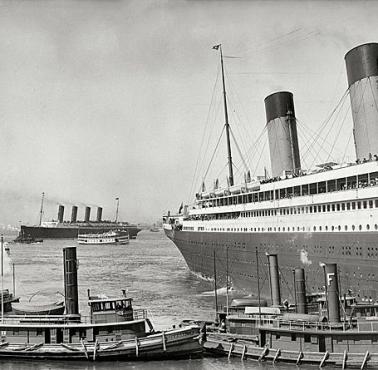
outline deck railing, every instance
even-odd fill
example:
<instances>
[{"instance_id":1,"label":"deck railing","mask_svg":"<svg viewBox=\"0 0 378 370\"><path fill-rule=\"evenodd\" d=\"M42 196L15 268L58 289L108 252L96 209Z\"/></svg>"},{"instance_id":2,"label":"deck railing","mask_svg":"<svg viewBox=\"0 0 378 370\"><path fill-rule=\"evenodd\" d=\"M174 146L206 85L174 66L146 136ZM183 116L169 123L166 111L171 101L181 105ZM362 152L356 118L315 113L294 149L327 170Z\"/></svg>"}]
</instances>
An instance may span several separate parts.
<instances>
[{"instance_id":1,"label":"deck railing","mask_svg":"<svg viewBox=\"0 0 378 370\"><path fill-rule=\"evenodd\" d=\"M371 321L367 320L354 322L351 323L347 322L341 322L336 324L325 322L315 322L297 321L273 319L267 319L261 318L261 325L258 318L256 318L256 327L263 329L282 329L290 331L299 331L306 332L304 331L327 332L346 332L369 333L376 332L378 335L378 321Z\"/></svg>"}]
</instances>

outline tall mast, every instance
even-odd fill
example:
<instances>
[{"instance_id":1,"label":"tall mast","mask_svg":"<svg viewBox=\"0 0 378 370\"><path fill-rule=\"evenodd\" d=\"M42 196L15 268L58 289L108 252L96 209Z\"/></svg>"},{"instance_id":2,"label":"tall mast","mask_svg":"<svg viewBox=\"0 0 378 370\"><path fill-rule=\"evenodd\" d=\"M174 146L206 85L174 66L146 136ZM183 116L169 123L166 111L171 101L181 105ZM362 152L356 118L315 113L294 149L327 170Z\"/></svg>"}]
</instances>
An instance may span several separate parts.
<instances>
[{"instance_id":1,"label":"tall mast","mask_svg":"<svg viewBox=\"0 0 378 370\"><path fill-rule=\"evenodd\" d=\"M119 197L115 198L116 202L117 200L116 207L116 212L115 220L116 224L118 221L119 205Z\"/></svg>"},{"instance_id":2,"label":"tall mast","mask_svg":"<svg viewBox=\"0 0 378 370\"><path fill-rule=\"evenodd\" d=\"M43 209L44 197L45 193L43 192L42 191L41 206L40 211L40 215L39 226L41 226L43 214Z\"/></svg>"},{"instance_id":3,"label":"tall mast","mask_svg":"<svg viewBox=\"0 0 378 370\"><path fill-rule=\"evenodd\" d=\"M218 50L219 48L220 52L221 66L222 75L223 95L224 110L225 122L227 145L228 160L229 176L229 180L230 186L233 186L234 184L233 168L232 163L231 147L230 142L230 129L228 117L227 101L226 96L225 82L224 71L223 56L221 44L214 46L214 49Z\"/></svg>"}]
</instances>

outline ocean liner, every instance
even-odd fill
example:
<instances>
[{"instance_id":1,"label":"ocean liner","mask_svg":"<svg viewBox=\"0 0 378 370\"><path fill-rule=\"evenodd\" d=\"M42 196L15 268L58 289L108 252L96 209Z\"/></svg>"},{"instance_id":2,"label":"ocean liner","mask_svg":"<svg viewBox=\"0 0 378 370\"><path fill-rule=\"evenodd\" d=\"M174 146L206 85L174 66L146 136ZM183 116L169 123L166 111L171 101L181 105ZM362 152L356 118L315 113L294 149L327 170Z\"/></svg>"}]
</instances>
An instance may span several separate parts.
<instances>
[{"instance_id":1,"label":"ocean liner","mask_svg":"<svg viewBox=\"0 0 378 370\"><path fill-rule=\"evenodd\" d=\"M39 225L32 226L22 225L18 236L15 241L21 241L29 239L33 240L38 239L74 239L78 237L78 234L99 234L114 231L128 231L130 239L135 239L138 233L141 229L135 225L124 222L118 222L118 202L117 205L117 215L115 221L108 221L102 220L102 207L97 207L96 221L90 220L91 208L87 206L85 209L84 221L77 221L78 206L72 206L71 218L70 221L64 221L64 212L65 208L63 205L59 205L58 212L58 219L55 221L42 221L43 209L43 203L44 195L42 195L41 209L40 214L40 220Z\"/></svg>"},{"instance_id":2,"label":"ocean liner","mask_svg":"<svg viewBox=\"0 0 378 370\"><path fill-rule=\"evenodd\" d=\"M223 88L223 97L228 156L228 186L223 189L215 186L213 191L201 191L196 195L194 204L182 207L177 215L164 215L164 232L175 244L182 254L190 270L203 277L213 279L215 266L218 280L225 282L227 275L234 287L256 295L259 279L262 295L269 296L269 286L266 272L268 268L267 254L278 254L283 295L288 301L293 300L293 269L299 267L305 268L308 294L322 292L325 286L324 263L337 263L340 271L340 293L352 294L360 301L378 300L378 66L378 43L368 43L354 48L345 55L349 94L351 103L356 161L352 163L339 163L331 162L319 165L317 170L305 170L301 168L296 119L292 93L285 91L276 92L265 98L266 117L272 176L254 179L247 175L241 184L234 183L221 44L215 47L220 53ZM256 271L257 264L261 265L259 277Z\"/></svg>"}]
</instances>

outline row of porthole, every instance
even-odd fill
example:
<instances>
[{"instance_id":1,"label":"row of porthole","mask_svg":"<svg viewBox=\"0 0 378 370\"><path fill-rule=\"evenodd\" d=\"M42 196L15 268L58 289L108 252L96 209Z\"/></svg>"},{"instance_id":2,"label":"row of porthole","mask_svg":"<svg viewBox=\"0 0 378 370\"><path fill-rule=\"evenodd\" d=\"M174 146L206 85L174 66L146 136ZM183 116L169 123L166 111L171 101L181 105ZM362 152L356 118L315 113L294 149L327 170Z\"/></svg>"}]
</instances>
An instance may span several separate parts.
<instances>
[{"instance_id":1,"label":"row of porthole","mask_svg":"<svg viewBox=\"0 0 378 370\"><path fill-rule=\"evenodd\" d=\"M248 228L210 228L209 231L221 231L244 232L248 232ZM281 227L269 227L266 229L263 227L254 228L250 228L250 231L258 232L262 232L266 231L270 232L272 231L276 232L277 231L281 231ZM289 231L287 232L294 231L306 231L306 226L300 227L298 225L297 230L293 227L282 227L282 231ZM337 226L331 226L330 231L341 231L343 226L339 225ZM313 226L313 231L323 231L323 226ZM366 230L370 230L371 228L370 224L366 224ZM344 225L343 231L348 231L348 225ZM352 231L356 230L356 225L351 225L351 229ZM358 224L358 229L359 231L363 230L363 226ZM329 231L329 228L327 224L324 228L324 231ZM378 230L378 224L374 224L374 230ZM307 231L311 231L309 226Z\"/></svg>"}]
</instances>

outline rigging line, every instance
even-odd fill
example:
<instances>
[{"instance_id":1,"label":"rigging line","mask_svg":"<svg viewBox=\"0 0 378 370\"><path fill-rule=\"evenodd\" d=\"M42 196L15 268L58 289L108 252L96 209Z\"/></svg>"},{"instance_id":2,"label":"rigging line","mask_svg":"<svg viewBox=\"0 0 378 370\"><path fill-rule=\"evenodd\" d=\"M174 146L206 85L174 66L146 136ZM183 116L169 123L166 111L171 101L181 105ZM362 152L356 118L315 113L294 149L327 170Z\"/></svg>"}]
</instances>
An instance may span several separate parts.
<instances>
[{"instance_id":1,"label":"rigging line","mask_svg":"<svg viewBox=\"0 0 378 370\"><path fill-rule=\"evenodd\" d=\"M338 139L342 128L343 128L345 120L349 112L350 108L350 105L349 107L346 113L345 113L343 121L341 123L340 128L338 132L334 141L333 148L332 146L331 151L328 156L326 161L327 163L329 159L332 153L332 152L337 140Z\"/></svg>"},{"instance_id":2,"label":"rigging line","mask_svg":"<svg viewBox=\"0 0 378 370\"><path fill-rule=\"evenodd\" d=\"M306 131L302 129L302 126L298 126L299 130L301 136L303 136L305 140L304 140L302 145L303 153L304 151L303 147L307 147L305 149L307 148L306 153L303 155L301 155L301 159L307 157L308 157L311 155L313 161L317 159L316 156L311 149L313 149L309 146L308 142L312 139L312 136L311 135L307 135ZM311 161L311 158L309 158L310 159ZM307 165L306 166L308 169ZM301 151L302 153L302 150Z\"/></svg>"},{"instance_id":3,"label":"rigging line","mask_svg":"<svg viewBox=\"0 0 378 370\"><path fill-rule=\"evenodd\" d=\"M253 173L253 177L254 177L257 171L257 168L261 159L266 143L268 139L267 138L260 153L260 156L256 165L256 167Z\"/></svg>"},{"instance_id":4,"label":"rigging line","mask_svg":"<svg viewBox=\"0 0 378 370\"><path fill-rule=\"evenodd\" d=\"M210 114L215 95L216 87L218 83L220 72L220 67L218 63L217 77L216 75L216 77L212 92L212 94L207 114L207 118L206 118L204 130L203 135L201 140L200 149L198 155L194 173L191 184L190 191L188 199L190 199L192 195L194 185L197 174L200 159L203 145L210 117Z\"/></svg>"},{"instance_id":5,"label":"rigging line","mask_svg":"<svg viewBox=\"0 0 378 370\"><path fill-rule=\"evenodd\" d=\"M376 110L378 111L378 106L376 101L375 96L371 83L371 77L369 76L368 78L370 86L370 87L372 94L375 105Z\"/></svg>"},{"instance_id":6,"label":"rigging line","mask_svg":"<svg viewBox=\"0 0 378 370\"><path fill-rule=\"evenodd\" d=\"M215 127L218 127L218 123L217 125L218 119L218 115L219 115L221 111L221 107L222 103L219 99L217 107L214 113L215 114L213 124L213 126L212 126L208 136L205 150L203 154L203 158L206 158L207 155L210 147L211 147L210 143L213 138L213 134ZM221 127L220 124L219 127Z\"/></svg>"},{"instance_id":7,"label":"rigging line","mask_svg":"<svg viewBox=\"0 0 378 370\"><path fill-rule=\"evenodd\" d=\"M331 127L329 127L328 131L325 135L325 137L328 137L336 122L343 106L344 106L346 99L345 100L346 95L344 95L344 98L340 107L336 114L333 118L333 123L332 121ZM316 139L313 143L312 145L314 145L316 143L320 146L318 151L317 152L316 156L318 157L321 150L325 150L323 147L324 139L321 138L320 133ZM319 139L321 139L319 143L316 141ZM322 129L324 129L328 126L324 126L324 128ZM330 122L329 120L328 123ZM330 118L332 118L331 116Z\"/></svg>"},{"instance_id":8,"label":"rigging line","mask_svg":"<svg viewBox=\"0 0 378 370\"><path fill-rule=\"evenodd\" d=\"M252 160L255 154L258 150L258 146L260 145L260 141L267 130L267 125L264 125L263 129L257 139L252 144L246 154L249 158L250 154L252 156L250 160L251 164L252 162Z\"/></svg>"},{"instance_id":9,"label":"rigging line","mask_svg":"<svg viewBox=\"0 0 378 370\"><path fill-rule=\"evenodd\" d=\"M283 40L279 41L278 38L276 41L266 45L262 45L257 47L251 48L251 50L246 52L252 52L268 50L272 48L276 48L280 47L284 44L290 43L296 41L296 42L307 39L308 38L313 35L319 34L320 33L316 31L312 31L305 34L302 34L294 35L294 37L290 37L285 40ZM278 46L277 44L278 40L279 42Z\"/></svg>"},{"instance_id":10,"label":"rigging line","mask_svg":"<svg viewBox=\"0 0 378 370\"><path fill-rule=\"evenodd\" d=\"M245 110L238 93L236 88L235 87L234 82L232 78L228 79L232 88L231 91L231 97L235 96L235 100L241 108L241 111L247 122L248 121L249 121ZM243 121L239 114L239 110L234 110L233 113L235 113L236 117L239 121L241 123L240 127L242 128L246 135L248 142L252 142L253 141L249 131L247 130L246 126L242 123ZM247 151L247 146L244 141L245 140L241 140L245 150L245 154ZM242 139L244 138L243 135L240 135Z\"/></svg>"},{"instance_id":11,"label":"rigging line","mask_svg":"<svg viewBox=\"0 0 378 370\"><path fill-rule=\"evenodd\" d=\"M345 147L344 155L343 155L342 159L342 163L344 163L345 158L348 147L352 136L353 131L351 131L349 135L348 141Z\"/></svg>"},{"instance_id":12,"label":"rigging line","mask_svg":"<svg viewBox=\"0 0 378 370\"><path fill-rule=\"evenodd\" d=\"M297 118L298 127L301 128L302 128L302 125L305 130L309 132L309 135L306 137L310 138L306 140L312 140L312 139L316 133L316 131L311 129L311 128L306 125L301 121L300 122ZM327 144L330 148L333 145L326 140L324 140L324 144ZM307 135L307 132L306 133Z\"/></svg>"},{"instance_id":13,"label":"rigging line","mask_svg":"<svg viewBox=\"0 0 378 370\"><path fill-rule=\"evenodd\" d=\"M272 42L270 43L276 42L281 39L286 37L296 32L298 32L302 30L302 28L297 28L283 35L278 36L274 38L267 40L267 43ZM265 43L260 42L255 45L253 45L246 49L247 52L254 50L262 46L267 46L263 44Z\"/></svg>"},{"instance_id":14,"label":"rigging line","mask_svg":"<svg viewBox=\"0 0 378 370\"><path fill-rule=\"evenodd\" d=\"M296 42L296 43L307 40L312 37L321 34L317 31L314 31L310 32L305 35L298 37L293 38L286 40L281 41L278 45L271 45L254 50L257 51L262 52L260 51L265 51L269 50L273 48L277 49L282 47L286 46L285 44Z\"/></svg>"},{"instance_id":15,"label":"rigging line","mask_svg":"<svg viewBox=\"0 0 378 370\"><path fill-rule=\"evenodd\" d=\"M235 138L235 136L232 129L231 128L230 126L230 131L234 142L237 149L242 162L246 170L248 170L248 167L243 156L239 146Z\"/></svg>"},{"instance_id":16,"label":"rigging line","mask_svg":"<svg viewBox=\"0 0 378 370\"><path fill-rule=\"evenodd\" d=\"M224 125L220 135L217 143L212 156L209 164L204 176L203 176L202 180L205 181L207 175L213 160L217 150L222 137L225 127Z\"/></svg>"},{"instance_id":17,"label":"rigging line","mask_svg":"<svg viewBox=\"0 0 378 370\"><path fill-rule=\"evenodd\" d=\"M344 103L345 97L346 97L348 93L348 89L346 89L346 90L335 107L328 116L328 117L321 125L316 136L310 146L314 145L319 139L322 132L325 128L331 119L333 115L342 103L343 105Z\"/></svg>"}]
</instances>

